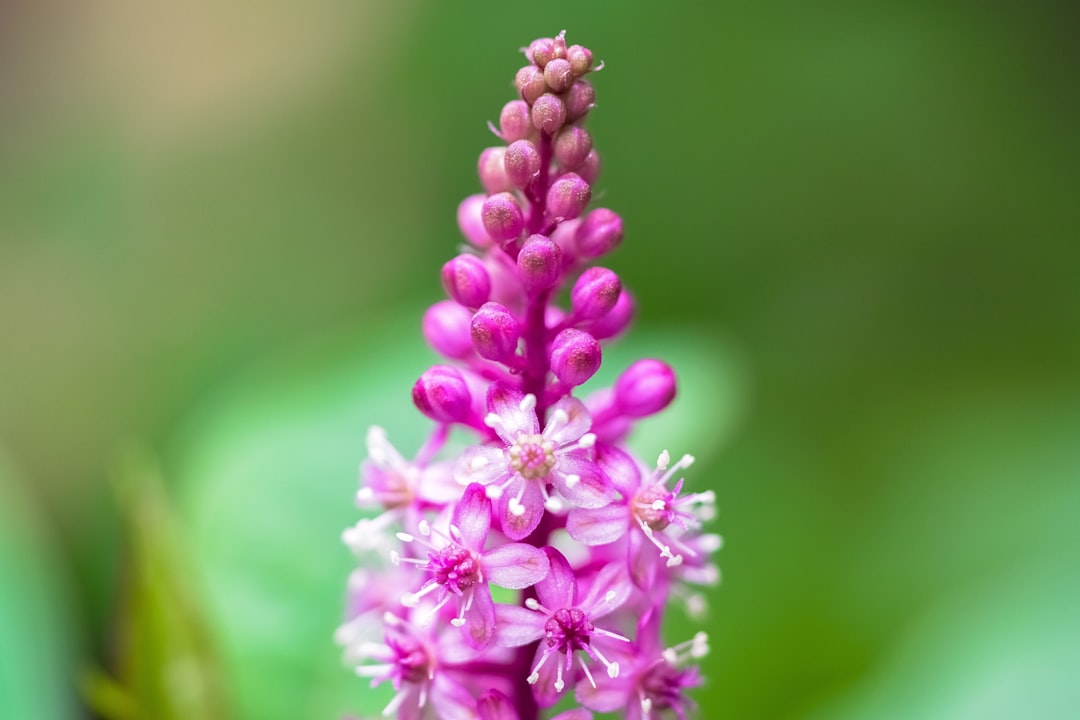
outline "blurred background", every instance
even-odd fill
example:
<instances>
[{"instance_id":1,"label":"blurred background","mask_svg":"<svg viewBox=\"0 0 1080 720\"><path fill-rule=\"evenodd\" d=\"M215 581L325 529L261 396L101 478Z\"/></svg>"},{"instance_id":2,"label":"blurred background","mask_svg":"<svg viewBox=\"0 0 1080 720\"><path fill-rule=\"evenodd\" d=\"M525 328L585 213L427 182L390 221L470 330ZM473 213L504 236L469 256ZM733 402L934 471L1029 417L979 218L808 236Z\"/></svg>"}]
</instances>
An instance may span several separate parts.
<instances>
[{"instance_id":1,"label":"blurred background","mask_svg":"<svg viewBox=\"0 0 1080 720\"><path fill-rule=\"evenodd\" d=\"M410 452L427 426L407 401L412 381L433 358L418 336L421 311L440 296L437 268L456 251L455 205L479 188L474 169L530 40L563 29L606 62L589 125L604 161L598 202L623 214L627 240L608 262L638 296L637 328L610 356L658 355L683 371L684 398L638 447L698 455L690 482L717 491L724 583L710 594L708 684L695 695L709 718L1073 718L1080 698L1080 89L1075 4L902 2L542 3L139 3L0 3L0 716L15 718L324 718L382 707L341 665L331 642L351 561L338 536L357 516L352 500L366 425L378 421ZM668 639L683 640L694 626L675 612Z\"/></svg>"}]
</instances>

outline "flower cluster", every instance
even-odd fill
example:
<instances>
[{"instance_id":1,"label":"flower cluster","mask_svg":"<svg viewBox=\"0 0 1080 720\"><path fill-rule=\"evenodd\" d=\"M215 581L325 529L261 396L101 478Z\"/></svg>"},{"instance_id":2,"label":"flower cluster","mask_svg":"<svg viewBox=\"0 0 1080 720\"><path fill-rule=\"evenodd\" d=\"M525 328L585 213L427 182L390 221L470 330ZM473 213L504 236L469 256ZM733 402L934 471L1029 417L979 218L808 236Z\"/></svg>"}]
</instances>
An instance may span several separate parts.
<instances>
[{"instance_id":1,"label":"flower cluster","mask_svg":"<svg viewBox=\"0 0 1080 720\"><path fill-rule=\"evenodd\" d=\"M584 122L594 104L592 53L560 35L532 42L514 81L520 98L505 104L493 133L504 143L481 152L477 171L485 192L463 200L457 218L469 247L442 267L441 278L449 299L433 304L422 321L425 338L448 361L426 370L412 388L413 404L435 424L428 440L413 459L402 457L379 428L370 429L357 502L375 513L344 532L344 541L363 562L350 579L348 617L337 637L357 675L393 685L395 694L383 714L407 718L532 720L567 697L579 706L557 716L565 720L589 718L593 712L619 712L629 718L685 717L692 703L684 691L701 683L693 662L708 651L704 633L670 648L661 644L660 627L664 612L675 600L701 611L699 586L716 583L718 573L710 558L720 538L700 531L713 512L713 493L685 491L682 474L694 461L688 454L673 462L664 450L653 469L639 462L622 444L638 420L664 409L676 395L675 373L655 358L639 360L623 371L613 386L578 399L574 394L601 366L601 343L622 334L633 316L634 302L613 270L589 265L622 242L622 220L608 208L587 210L600 162ZM451 452L449 432L464 427L474 444Z\"/></svg>"}]
</instances>

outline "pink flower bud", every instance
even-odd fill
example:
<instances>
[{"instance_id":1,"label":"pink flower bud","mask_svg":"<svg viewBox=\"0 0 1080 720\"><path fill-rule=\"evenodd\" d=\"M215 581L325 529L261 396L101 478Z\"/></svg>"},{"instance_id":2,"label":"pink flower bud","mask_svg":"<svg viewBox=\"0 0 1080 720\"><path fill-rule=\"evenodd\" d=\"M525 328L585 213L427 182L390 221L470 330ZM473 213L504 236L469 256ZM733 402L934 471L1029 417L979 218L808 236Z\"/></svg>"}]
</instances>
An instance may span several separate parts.
<instances>
[{"instance_id":1,"label":"pink flower bud","mask_svg":"<svg viewBox=\"0 0 1080 720\"><path fill-rule=\"evenodd\" d=\"M474 347L479 354L486 359L506 364L510 362L515 355L521 330L518 322L506 307L496 302L487 302L473 316L471 322L471 338Z\"/></svg>"},{"instance_id":2,"label":"pink flower bud","mask_svg":"<svg viewBox=\"0 0 1080 720\"><path fill-rule=\"evenodd\" d=\"M567 117L567 121L573 122L585 116L595 103L595 91L591 84L583 80L577 80L564 95Z\"/></svg>"},{"instance_id":3,"label":"pink flower bud","mask_svg":"<svg viewBox=\"0 0 1080 720\"><path fill-rule=\"evenodd\" d=\"M566 108L564 102L557 95L546 93L537 98L533 104L531 115L533 126L545 134L554 135L563 125L566 119Z\"/></svg>"},{"instance_id":4,"label":"pink flower bud","mask_svg":"<svg viewBox=\"0 0 1080 720\"><path fill-rule=\"evenodd\" d=\"M571 304L575 318L579 320L593 320L601 318L614 308L621 293L621 282L617 275L609 269L600 267L591 267L583 272L575 283L571 292Z\"/></svg>"},{"instance_id":5,"label":"pink flower bud","mask_svg":"<svg viewBox=\"0 0 1080 720\"><path fill-rule=\"evenodd\" d=\"M472 255L462 254L445 263L441 272L442 283L449 296L460 304L470 308L477 308L489 299L491 291L491 281L488 272L480 259Z\"/></svg>"},{"instance_id":6,"label":"pink flower bud","mask_svg":"<svg viewBox=\"0 0 1080 720\"><path fill-rule=\"evenodd\" d=\"M424 372L414 385L412 391L413 402L422 413L431 419L442 423L465 421L470 415L472 402L468 387L460 372L448 366L436 365Z\"/></svg>"},{"instance_id":7,"label":"pink flower bud","mask_svg":"<svg viewBox=\"0 0 1080 720\"><path fill-rule=\"evenodd\" d=\"M592 149L581 166L576 171L587 183L594 184L599 175L601 168L600 156L595 149Z\"/></svg>"},{"instance_id":8,"label":"pink flower bud","mask_svg":"<svg viewBox=\"0 0 1080 720\"><path fill-rule=\"evenodd\" d=\"M571 65L574 74L577 78L588 72L592 68L593 57L591 51L584 47L579 45L572 45L567 50L567 58Z\"/></svg>"},{"instance_id":9,"label":"pink flower bud","mask_svg":"<svg viewBox=\"0 0 1080 720\"><path fill-rule=\"evenodd\" d=\"M526 188L540 170L541 160L540 154L534 143L528 140L519 140L512 143L506 150L504 158L504 174L508 181L519 188Z\"/></svg>"},{"instance_id":10,"label":"pink flower bud","mask_svg":"<svg viewBox=\"0 0 1080 720\"><path fill-rule=\"evenodd\" d=\"M484 229L492 239L501 244L516 239L520 234L524 226L522 211L513 195L507 192L502 192L489 197L484 201L481 215Z\"/></svg>"},{"instance_id":11,"label":"pink flower bud","mask_svg":"<svg viewBox=\"0 0 1080 720\"><path fill-rule=\"evenodd\" d=\"M515 85L524 101L531 105L547 91L547 87L542 70L535 66L530 65L522 68L517 72L515 79Z\"/></svg>"},{"instance_id":12,"label":"pink flower bud","mask_svg":"<svg viewBox=\"0 0 1080 720\"><path fill-rule=\"evenodd\" d=\"M560 278L562 267L562 252L558 245L546 236L537 234L529 237L521 249L517 259L518 275L527 292L533 294L552 288Z\"/></svg>"},{"instance_id":13,"label":"pink flower bud","mask_svg":"<svg viewBox=\"0 0 1080 720\"><path fill-rule=\"evenodd\" d=\"M457 219L459 228L466 239L478 247L485 248L492 246L493 241L484 227L482 219L482 208L487 196L483 194L476 194L468 197L459 204L457 212Z\"/></svg>"},{"instance_id":14,"label":"pink flower bud","mask_svg":"<svg viewBox=\"0 0 1080 720\"><path fill-rule=\"evenodd\" d=\"M512 190L513 186L507 177L504 165L504 156L507 148L500 146L487 148L481 152L478 161L478 175L482 185L488 193L497 193Z\"/></svg>"},{"instance_id":15,"label":"pink flower bud","mask_svg":"<svg viewBox=\"0 0 1080 720\"><path fill-rule=\"evenodd\" d=\"M635 311L635 304L630 292L623 288L615 305L609 312L589 325L587 330L599 340L612 338L623 332L629 325L633 319Z\"/></svg>"},{"instance_id":16,"label":"pink flower bud","mask_svg":"<svg viewBox=\"0 0 1080 720\"><path fill-rule=\"evenodd\" d=\"M543 68L551 60L555 58L555 41L551 38L541 38L531 42L526 54L527 58L538 67Z\"/></svg>"},{"instance_id":17,"label":"pink flower bud","mask_svg":"<svg viewBox=\"0 0 1080 720\"><path fill-rule=\"evenodd\" d=\"M623 235L622 221L618 214L606 208L597 208L587 215L579 226L575 236L575 248L578 255L583 258L596 258L606 254L612 250L622 241Z\"/></svg>"},{"instance_id":18,"label":"pink flower bud","mask_svg":"<svg viewBox=\"0 0 1080 720\"><path fill-rule=\"evenodd\" d=\"M564 170L575 171L584 163L592 148L592 139L589 133L583 128L571 125L564 127L555 140L554 147L554 155L559 164Z\"/></svg>"},{"instance_id":19,"label":"pink flower bud","mask_svg":"<svg viewBox=\"0 0 1080 720\"><path fill-rule=\"evenodd\" d=\"M547 87L553 92L560 93L570 88L574 81L573 71L570 62L565 59L553 59L544 66L544 76Z\"/></svg>"},{"instance_id":20,"label":"pink flower bud","mask_svg":"<svg viewBox=\"0 0 1080 720\"><path fill-rule=\"evenodd\" d=\"M597 340L589 333L573 328L569 328L560 332L554 339L550 358L552 370L561 382L571 386L581 385L594 375L601 365L601 349Z\"/></svg>"},{"instance_id":21,"label":"pink flower bud","mask_svg":"<svg viewBox=\"0 0 1080 720\"><path fill-rule=\"evenodd\" d=\"M585 209L591 198L591 189L588 183L575 173L567 173L552 183L547 195L547 211L553 218L572 219L578 217Z\"/></svg>"},{"instance_id":22,"label":"pink flower bud","mask_svg":"<svg viewBox=\"0 0 1080 720\"><path fill-rule=\"evenodd\" d=\"M619 376L614 387L616 405L622 414L632 417L646 417L662 410L674 399L676 392L676 378L674 372L667 364L655 359L642 359L633 364Z\"/></svg>"},{"instance_id":23,"label":"pink flower bud","mask_svg":"<svg viewBox=\"0 0 1080 720\"><path fill-rule=\"evenodd\" d=\"M508 143L528 137L532 130L530 108L524 100L515 100L507 103L503 108L500 114L499 122L502 139Z\"/></svg>"},{"instance_id":24,"label":"pink flower bud","mask_svg":"<svg viewBox=\"0 0 1080 720\"><path fill-rule=\"evenodd\" d=\"M467 309L453 301L445 300L434 304L425 313L422 325L424 337L431 347L442 355L451 359L464 359L474 354L470 328L472 315Z\"/></svg>"}]
</instances>

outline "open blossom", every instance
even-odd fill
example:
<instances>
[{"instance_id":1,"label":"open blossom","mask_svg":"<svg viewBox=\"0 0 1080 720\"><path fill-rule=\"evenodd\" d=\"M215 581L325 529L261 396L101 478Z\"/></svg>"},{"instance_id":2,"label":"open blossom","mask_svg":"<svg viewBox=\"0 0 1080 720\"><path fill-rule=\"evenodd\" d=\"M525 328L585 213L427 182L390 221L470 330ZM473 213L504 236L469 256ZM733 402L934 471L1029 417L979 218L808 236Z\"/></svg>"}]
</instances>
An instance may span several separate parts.
<instances>
[{"instance_id":1,"label":"open blossom","mask_svg":"<svg viewBox=\"0 0 1080 720\"><path fill-rule=\"evenodd\" d=\"M704 634L665 649L660 638L661 621L670 605L682 604L694 614L705 606L698 586L714 584L720 574L711 558L720 538L701 529L713 514L714 493L685 491L682 474L694 461L688 454L673 463L665 450L651 472L622 444L640 420L665 409L677 395L676 372L662 360L643 357L624 369L611 387L575 395L601 368L604 345L628 330L637 302L614 270L592 264L622 244L625 229L617 212L590 206L601 165L596 142L584 125L596 102L591 74L603 67L583 45L568 45L562 33L530 42L513 82L518 95L503 107L491 129L500 143L481 151L476 171L484 193L469 196L458 206L457 221L469 248L441 265L431 263L447 296L429 308L421 324L426 341L444 360L423 372L411 388L412 404L433 426L414 458L406 459L377 427L370 429L357 503L375 514L343 532L343 541L365 565L351 574L345 620L334 635L355 674L395 690L382 715L413 720L591 720L595 711L638 720L685 719L695 706L686 693L703 682L695 664L708 650Z\"/></svg>"},{"instance_id":2,"label":"open blossom","mask_svg":"<svg viewBox=\"0 0 1080 720\"><path fill-rule=\"evenodd\" d=\"M489 415L484 419L504 444L500 446L478 446L465 451L457 465L456 475L460 482L478 482L487 486L489 494L497 499L503 532L512 539L522 539L531 533L539 523L546 506L553 505L546 485L552 484L562 498L579 507L601 507L616 497L612 484L590 457L596 437L587 432L591 420L581 401L566 396L553 406L542 434L536 412L536 398L501 382L495 382L488 393Z\"/></svg>"}]
</instances>

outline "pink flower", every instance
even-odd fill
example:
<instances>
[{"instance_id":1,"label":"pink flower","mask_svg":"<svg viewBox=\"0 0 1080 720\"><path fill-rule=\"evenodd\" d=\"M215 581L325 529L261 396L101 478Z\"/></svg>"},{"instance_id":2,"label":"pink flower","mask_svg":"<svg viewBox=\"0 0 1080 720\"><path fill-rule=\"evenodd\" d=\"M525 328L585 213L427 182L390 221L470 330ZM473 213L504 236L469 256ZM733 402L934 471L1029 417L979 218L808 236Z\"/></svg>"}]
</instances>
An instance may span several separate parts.
<instances>
[{"instance_id":1,"label":"pink flower","mask_svg":"<svg viewBox=\"0 0 1080 720\"><path fill-rule=\"evenodd\" d=\"M424 544L429 550L427 559L402 558L395 553L392 557L395 562L411 563L432 575L417 592L402 596L402 603L409 607L416 607L422 599L432 593L437 593L436 603L425 620L429 621L456 595L459 611L451 624L462 629L466 642L476 650L487 645L495 630L495 609L488 583L511 589L521 589L534 585L546 576L549 566L548 558L541 549L522 543L507 543L485 552L484 548L491 524L491 503L481 485L471 484L455 507L448 534L435 530L424 520L419 523L419 531L424 540L405 533L397 534L403 542Z\"/></svg>"},{"instance_id":2,"label":"pink flower","mask_svg":"<svg viewBox=\"0 0 1080 720\"><path fill-rule=\"evenodd\" d=\"M596 437L589 433L590 418L581 402L569 396L562 398L552 408L542 434L536 412L536 397L524 394L504 382L494 382L488 393L488 414L484 422L494 430L504 444L500 447L487 445L473 447L466 451L457 463L455 474L461 484L478 482L486 486L489 497L497 499L499 516L503 532L513 540L522 540L538 526L546 506L559 507L561 503L553 501L547 487L549 482L571 506L593 508L605 506L615 497L615 492L605 475L589 457Z\"/></svg>"},{"instance_id":3,"label":"pink flower","mask_svg":"<svg viewBox=\"0 0 1080 720\"><path fill-rule=\"evenodd\" d=\"M582 651L586 657L577 656L579 667L591 684L595 682L585 658L602 665L609 677L618 677L620 670L619 663L610 661L598 645L612 640L627 643L630 639L597 626L593 623L620 607L630 595L632 588L624 567L619 564L610 564L603 567L592 582L587 593L580 598L574 572L565 558L558 550L547 546L544 550L551 565L549 575L535 587L537 598L526 599L525 607L499 606L497 616L499 624L497 642L505 647L518 647L545 637L537 651L528 682L534 686L534 693L541 705L547 706L554 703L575 674L574 659L576 651Z\"/></svg>"}]
</instances>

